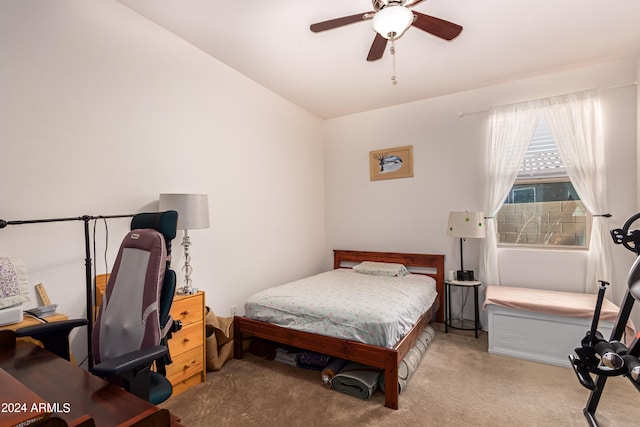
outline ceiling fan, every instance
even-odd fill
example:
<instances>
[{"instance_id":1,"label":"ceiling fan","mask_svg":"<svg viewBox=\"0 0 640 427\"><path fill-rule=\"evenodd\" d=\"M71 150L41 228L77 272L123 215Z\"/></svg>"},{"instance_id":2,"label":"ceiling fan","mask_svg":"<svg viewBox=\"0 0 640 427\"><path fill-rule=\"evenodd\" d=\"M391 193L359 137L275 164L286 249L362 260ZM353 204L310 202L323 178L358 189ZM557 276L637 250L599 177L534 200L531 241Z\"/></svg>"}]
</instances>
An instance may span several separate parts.
<instances>
[{"instance_id":1,"label":"ceiling fan","mask_svg":"<svg viewBox=\"0 0 640 427\"><path fill-rule=\"evenodd\" d=\"M463 28L457 24L409 9L425 0L372 0L373 11L346 16L312 24L309 29L313 32L321 32L354 23L371 19L376 35L367 57L367 61L374 61L379 59L383 56L388 40L396 41L411 25L445 40L451 40L458 36Z\"/></svg>"}]
</instances>

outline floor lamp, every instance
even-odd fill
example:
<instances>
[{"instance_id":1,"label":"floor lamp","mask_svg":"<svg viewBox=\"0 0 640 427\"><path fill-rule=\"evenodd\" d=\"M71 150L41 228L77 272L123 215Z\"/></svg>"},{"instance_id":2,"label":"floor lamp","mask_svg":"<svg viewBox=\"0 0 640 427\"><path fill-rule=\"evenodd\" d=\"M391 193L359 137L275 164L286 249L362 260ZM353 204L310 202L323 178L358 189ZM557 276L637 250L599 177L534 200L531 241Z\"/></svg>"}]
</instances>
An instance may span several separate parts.
<instances>
[{"instance_id":1,"label":"floor lamp","mask_svg":"<svg viewBox=\"0 0 640 427\"><path fill-rule=\"evenodd\" d=\"M452 211L449 215L447 236L460 238L460 269L456 273L457 280L474 280L473 274L473 270L464 270L463 261L463 241L469 238L482 238L486 237L486 229L484 221L484 212Z\"/></svg>"},{"instance_id":2,"label":"floor lamp","mask_svg":"<svg viewBox=\"0 0 640 427\"><path fill-rule=\"evenodd\" d=\"M184 257L185 261L183 266L184 280L184 286L178 290L178 293L189 295L195 293L191 280L192 267L190 263L190 255L189 250L191 245L188 230L208 228L209 224L208 195L204 194L168 194L167 193L159 195L159 211L174 210L178 212L178 218L177 229L184 231L182 245L184 248Z\"/></svg>"}]
</instances>

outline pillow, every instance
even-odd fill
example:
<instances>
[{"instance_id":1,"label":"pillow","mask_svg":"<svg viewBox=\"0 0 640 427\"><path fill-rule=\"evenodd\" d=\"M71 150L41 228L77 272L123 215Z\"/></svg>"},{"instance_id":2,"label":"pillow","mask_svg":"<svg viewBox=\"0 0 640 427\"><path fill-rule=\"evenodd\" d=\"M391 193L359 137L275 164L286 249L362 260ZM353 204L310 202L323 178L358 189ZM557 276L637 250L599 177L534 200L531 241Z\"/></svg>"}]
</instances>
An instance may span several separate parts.
<instances>
[{"instance_id":1,"label":"pillow","mask_svg":"<svg viewBox=\"0 0 640 427\"><path fill-rule=\"evenodd\" d=\"M400 277L409 274L409 272L403 264L378 262L365 261L361 263L354 266L353 269L360 273L365 274L375 275L382 276L396 276Z\"/></svg>"},{"instance_id":2,"label":"pillow","mask_svg":"<svg viewBox=\"0 0 640 427\"><path fill-rule=\"evenodd\" d=\"M0 308L5 308L29 301L28 281L25 267L21 260L16 258L0 257Z\"/></svg>"}]
</instances>

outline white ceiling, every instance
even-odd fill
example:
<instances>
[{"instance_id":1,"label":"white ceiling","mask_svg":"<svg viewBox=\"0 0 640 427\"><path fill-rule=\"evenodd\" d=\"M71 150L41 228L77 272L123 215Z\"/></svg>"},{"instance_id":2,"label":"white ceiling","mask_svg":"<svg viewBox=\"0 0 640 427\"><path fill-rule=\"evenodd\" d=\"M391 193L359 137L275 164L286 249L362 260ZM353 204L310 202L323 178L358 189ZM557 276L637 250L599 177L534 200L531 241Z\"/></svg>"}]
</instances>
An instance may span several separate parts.
<instances>
[{"instance_id":1,"label":"white ceiling","mask_svg":"<svg viewBox=\"0 0 640 427\"><path fill-rule=\"evenodd\" d=\"M373 10L370 0L325 0L319 1L289 0L251 1L243 0L117 0L260 84L322 118L329 118L418 100L501 82L640 54L640 0L427 0L415 6L416 11L451 21L463 26L462 34L452 41L444 41L412 26L396 43L396 86L390 79L393 73L392 55L387 51L380 61L366 62L366 56L375 35L370 20L319 33L312 33L308 27L312 23Z\"/></svg>"}]
</instances>

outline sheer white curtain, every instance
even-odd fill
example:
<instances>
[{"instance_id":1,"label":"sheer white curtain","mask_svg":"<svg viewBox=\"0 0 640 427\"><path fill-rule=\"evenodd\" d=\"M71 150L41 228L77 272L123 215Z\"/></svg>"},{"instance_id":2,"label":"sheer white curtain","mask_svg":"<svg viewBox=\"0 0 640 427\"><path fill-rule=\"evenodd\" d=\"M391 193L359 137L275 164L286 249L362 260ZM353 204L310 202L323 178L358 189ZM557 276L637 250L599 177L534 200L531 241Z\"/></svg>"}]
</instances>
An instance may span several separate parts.
<instances>
[{"instance_id":1,"label":"sheer white curtain","mask_svg":"<svg viewBox=\"0 0 640 427\"><path fill-rule=\"evenodd\" d=\"M570 180L588 211L595 216L608 213L608 205L603 142L599 92L594 90L551 98L544 100L544 113ZM608 234L606 217L594 216L592 221L585 288L586 293L594 293L597 289L597 280L610 280L610 255L605 240Z\"/></svg>"},{"instance_id":2,"label":"sheer white curtain","mask_svg":"<svg viewBox=\"0 0 640 427\"><path fill-rule=\"evenodd\" d=\"M495 217L514 183L539 118L540 112L540 100L524 103L516 104L493 108L489 111L489 135L487 143L486 160L486 187L487 191L484 211L486 215L487 239L482 239L481 246L480 273L482 283L486 285L500 285L498 267L496 225Z\"/></svg>"}]
</instances>

